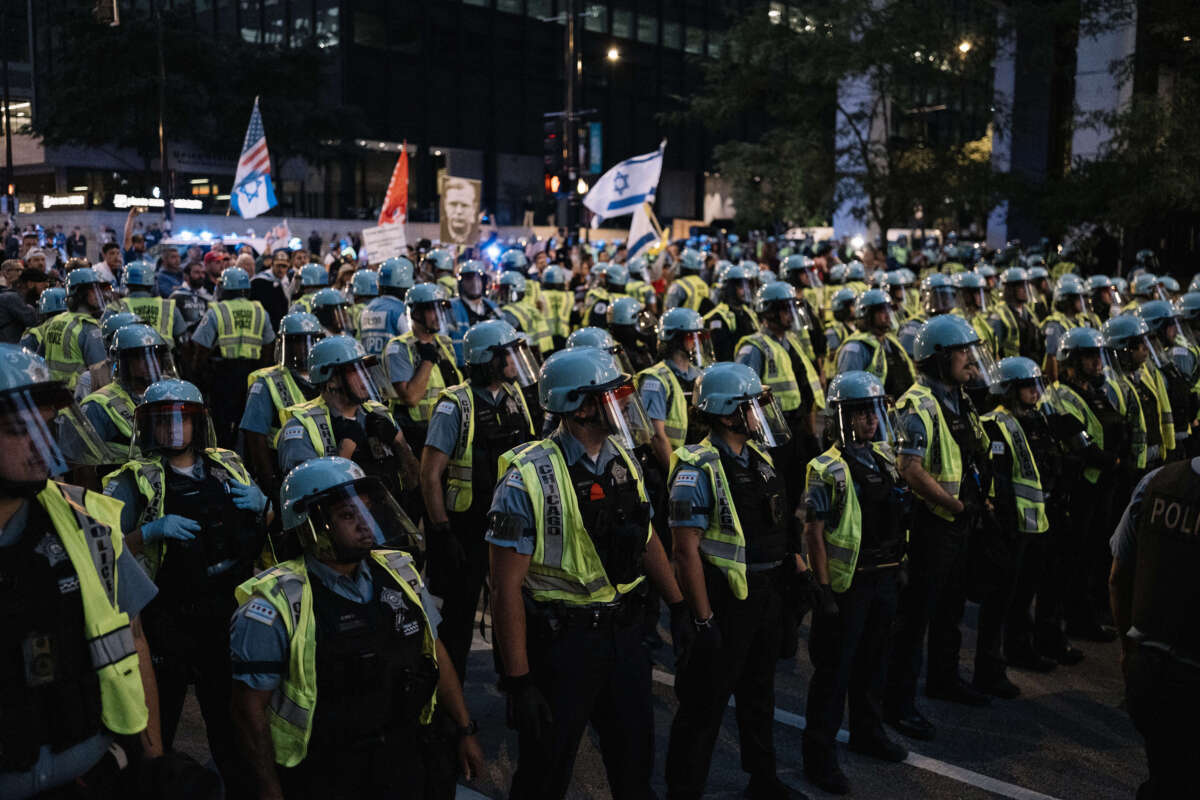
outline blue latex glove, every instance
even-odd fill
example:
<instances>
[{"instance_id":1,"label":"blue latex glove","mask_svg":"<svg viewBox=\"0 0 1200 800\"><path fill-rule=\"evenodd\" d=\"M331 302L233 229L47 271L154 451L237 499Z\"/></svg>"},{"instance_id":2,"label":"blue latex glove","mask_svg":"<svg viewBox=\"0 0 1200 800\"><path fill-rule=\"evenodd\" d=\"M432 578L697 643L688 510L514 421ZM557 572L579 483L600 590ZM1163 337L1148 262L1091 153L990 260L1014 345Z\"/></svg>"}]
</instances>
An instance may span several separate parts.
<instances>
[{"instance_id":1,"label":"blue latex glove","mask_svg":"<svg viewBox=\"0 0 1200 800\"><path fill-rule=\"evenodd\" d=\"M262 513L267 504L267 497L254 483L247 485L232 483L230 489L234 504L240 510Z\"/></svg>"},{"instance_id":2,"label":"blue latex glove","mask_svg":"<svg viewBox=\"0 0 1200 800\"><path fill-rule=\"evenodd\" d=\"M201 525L194 520L180 515L168 514L160 518L147 523L141 526L143 542L150 543L164 539L172 539L184 541L192 540L201 529Z\"/></svg>"}]
</instances>

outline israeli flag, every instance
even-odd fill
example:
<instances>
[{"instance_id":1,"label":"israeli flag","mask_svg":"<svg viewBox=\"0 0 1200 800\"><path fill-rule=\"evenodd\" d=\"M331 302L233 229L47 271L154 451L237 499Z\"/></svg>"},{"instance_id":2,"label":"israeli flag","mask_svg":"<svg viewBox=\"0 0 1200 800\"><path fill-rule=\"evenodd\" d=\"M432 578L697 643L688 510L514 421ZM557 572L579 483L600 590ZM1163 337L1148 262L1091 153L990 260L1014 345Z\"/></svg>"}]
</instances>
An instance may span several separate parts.
<instances>
[{"instance_id":1,"label":"israeli flag","mask_svg":"<svg viewBox=\"0 0 1200 800\"><path fill-rule=\"evenodd\" d=\"M600 219L623 216L635 212L644 202L653 202L660 177L666 142L664 138L657 151L627 159L619 163L603 174L583 199L584 205Z\"/></svg>"},{"instance_id":2,"label":"israeli flag","mask_svg":"<svg viewBox=\"0 0 1200 800\"><path fill-rule=\"evenodd\" d=\"M640 254L657 241L658 235L649 219L645 203L635 209L633 218L628 238L627 253L627 260Z\"/></svg>"},{"instance_id":3,"label":"israeli flag","mask_svg":"<svg viewBox=\"0 0 1200 800\"><path fill-rule=\"evenodd\" d=\"M268 211L277 205L277 201L269 174L255 174L245 180L234 189L231 200L235 211L244 218L248 219L256 217Z\"/></svg>"}]
</instances>

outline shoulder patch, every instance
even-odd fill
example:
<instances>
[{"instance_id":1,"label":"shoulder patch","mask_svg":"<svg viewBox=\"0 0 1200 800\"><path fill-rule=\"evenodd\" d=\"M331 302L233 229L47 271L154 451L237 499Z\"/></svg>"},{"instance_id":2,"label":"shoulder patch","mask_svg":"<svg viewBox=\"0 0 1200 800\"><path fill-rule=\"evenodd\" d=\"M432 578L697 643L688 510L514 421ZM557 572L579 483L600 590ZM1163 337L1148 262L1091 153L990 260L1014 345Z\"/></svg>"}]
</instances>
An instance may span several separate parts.
<instances>
[{"instance_id":1,"label":"shoulder patch","mask_svg":"<svg viewBox=\"0 0 1200 800\"><path fill-rule=\"evenodd\" d=\"M714 318L709 324L710 329L720 329L724 327L722 320L718 318Z\"/></svg>"},{"instance_id":2,"label":"shoulder patch","mask_svg":"<svg viewBox=\"0 0 1200 800\"><path fill-rule=\"evenodd\" d=\"M696 485L698 481L699 473L694 470L679 470L674 479L675 485Z\"/></svg>"},{"instance_id":3,"label":"shoulder patch","mask_svg":"<svg viewBox=\"0 0 1200 800\"><path fill-rule=\"evenodd\" d=\"M998 441L991 441L991 455L1003 455L1006 449L1004 442Z\"/></svg>"},{"instance_id":4,"label":"shoulder patch","mask_svg":"<svg viewBox=\"0 0 1200 800\"><path fill-rule=\"evenodd\" d=\"M271 604L266 601L257 598L250 601L245 610L245 617L268 626L272 625L276 617L278 612Z\"/></svg>"},{"instance_id":5,"label":"shoulder patch","mask_svg":"<svg viewBox=\"0 0 1200 800\"><path fill-rule=\"evenodd\" d=\"M261 380L255 380L255 382L250 386L249 390L249 394L256 394L260 393L263 389L263 384Z\"/></svg>"},{"instance_id":6,"label":"shoulder patch","mask_svg":"<svg viewBox=\"0 0 1200 800\"><path fill-rule=\"evenodd\" d=\"M509 471L508 475L504 482L506 486L519 489L525 489L523 480L520 474L517 470L514 469Z\"/></svg>"},{"instance_id":7,"label":"shoulder patch","mask_svg":"<svg viewBox=\"0 0 1200 800\"><path fill-rule=\"evenodd\" d=\"M290 425L282 430L282 440L287 441L300 439L304 438L305 432L302 426L298 425Z\"/></svg>"},{"instance_id":8,"label":"shoulder patch","mask_svg":"<svg viewBox=\"0 0 1200 800\"><path fill-rule=\"evenodd\" d=\"M439 402L434 411L434 414L450 414L454 413L457 407L453 401L448 400L444 400Z\"/></svg>"},{"instance_id":9,"label":"shoulder patch","mask_svg":"<svg viewBox=\"0 0 1200 800\"><path fill-rule=\"evenodd\" d=\"M747 344L738 350L737 354L737 358L747 357L751 354L754 349L753 345Z\"/></svg>"}]
</instances>

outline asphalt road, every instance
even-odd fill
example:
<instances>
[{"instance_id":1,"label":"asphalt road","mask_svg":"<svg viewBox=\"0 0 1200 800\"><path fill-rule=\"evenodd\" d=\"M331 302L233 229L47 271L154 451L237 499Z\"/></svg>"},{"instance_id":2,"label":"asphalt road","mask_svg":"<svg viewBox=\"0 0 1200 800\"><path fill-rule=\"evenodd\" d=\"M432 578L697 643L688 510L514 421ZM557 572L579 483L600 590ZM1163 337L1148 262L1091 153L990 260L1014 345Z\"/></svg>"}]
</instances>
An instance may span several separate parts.
<instances>
[{"instance_id":1,"label":"asphalt road","mask_svg":"<svg viewBox=\"0 0 1200 800\"><path fill-rule=\"evenodd\" d=\"M856 798L978 798L1003 797L1033 800L1040 798L1132 798L1146 773L1140 739L1120 705L1123 688L1117 661L1118 645L1082 643L1087 658L1075 667L1061 667L1045 675L1010 669L1010 678L1023 690L1020 698L1010 701L994 700L990 708L978 709L922 698L919 705L939 731L933 742L911 742L892 732L895 739L913 747L908 762L899 765L883 763L841 750L841 762ZM460 797L505 798L515 763L517 737L504 726L504 699L495 689L490 646L476 634L466 682L467 701L477 722L488 765L485 774L460 790ZM780 778L813 797L828 797L804 779L800 752L805 696L811 669L804 640L797 659L778 662L775 735ZM716 746L706 797L740 798L747 779L739 766L737 728L731 708ZM665 797L662 773L670 724L676 705L671 684L671 651L668 645L655 651L656 792ZM606 798L610 796L602 762L594 738L587 736L581 747L569 798ZM208 756L199 709L190 698L175 746L206 763ZM968 678L973 660L975 605L968 605L962 664Z\"/></svg>"}]
</instances>

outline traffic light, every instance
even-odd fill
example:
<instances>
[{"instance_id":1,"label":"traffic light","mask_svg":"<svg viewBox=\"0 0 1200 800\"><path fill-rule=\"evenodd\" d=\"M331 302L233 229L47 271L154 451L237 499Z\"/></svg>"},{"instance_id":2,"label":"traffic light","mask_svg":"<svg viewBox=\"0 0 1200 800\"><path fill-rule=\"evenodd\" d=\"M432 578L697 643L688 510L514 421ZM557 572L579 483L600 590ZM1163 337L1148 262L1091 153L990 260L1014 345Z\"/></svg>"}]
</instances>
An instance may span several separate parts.
<instances>
[{"instance_id":1,"label":"traffic light","mask_svg":"<svg viewBox=\"0 0 1200 800\"><path fill-rule=\"evenodd\" d=\"M561 120L554 118L544 119L543 126L544 130L543 145L545 171L548 176L556 176L561 174L563 170L563 145L562 138L563 134Z\"/></svg>"}]
</instances>

